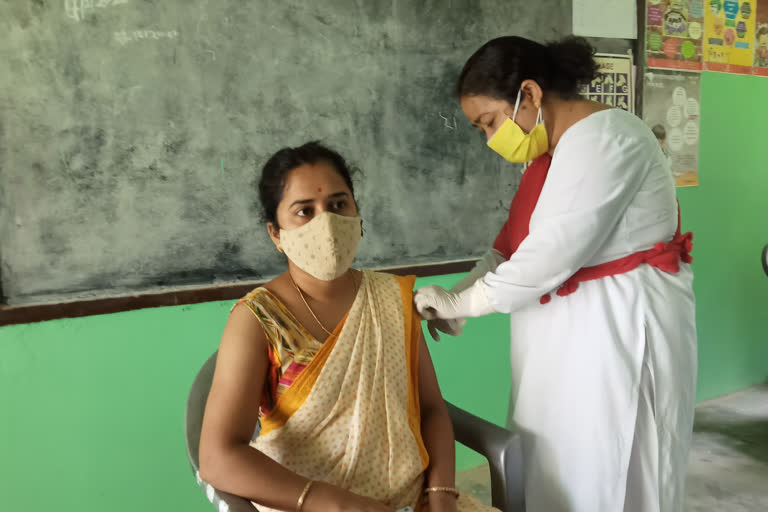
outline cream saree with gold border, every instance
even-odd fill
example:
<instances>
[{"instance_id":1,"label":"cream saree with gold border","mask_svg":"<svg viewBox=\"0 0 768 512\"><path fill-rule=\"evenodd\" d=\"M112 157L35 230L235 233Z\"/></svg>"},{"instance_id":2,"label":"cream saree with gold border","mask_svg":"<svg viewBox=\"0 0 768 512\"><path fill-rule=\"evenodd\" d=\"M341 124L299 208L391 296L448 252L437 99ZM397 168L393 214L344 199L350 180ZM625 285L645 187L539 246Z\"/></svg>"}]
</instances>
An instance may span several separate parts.
<instances>
[{"instance_id":1,"label":"cream saree with gold border","mask_svg":"<svg viewBox=\"0 0 768 512\"><path fill-rule=\"evenodd\" d=\"M287 468L310 479L326 482L377 500L396 508L411 506L418 510L424 486L424 472L430 461L421 437L418 396L418 359L421 325L411 306L414 277L406 278L365 270L358 294L345 319L289 387L278 399L274 408L262 418L260 435L250 444ZM490 510L463 495L459 501L459 511ZM295 322L292 317L276 319L280 323ZM259 510L270 510L258 504Z\"/></svg>"}]
</instances>

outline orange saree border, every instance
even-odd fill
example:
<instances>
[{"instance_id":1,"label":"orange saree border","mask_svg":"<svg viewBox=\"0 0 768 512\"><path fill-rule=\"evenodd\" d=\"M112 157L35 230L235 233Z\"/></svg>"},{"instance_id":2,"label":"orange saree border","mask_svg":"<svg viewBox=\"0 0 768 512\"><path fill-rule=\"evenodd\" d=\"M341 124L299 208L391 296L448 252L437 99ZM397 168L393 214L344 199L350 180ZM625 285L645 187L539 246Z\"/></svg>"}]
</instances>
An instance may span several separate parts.
<instances>
[{"instance_id":1,"label":"orange saree border","mask_svg":"<svg viewBox=\"0 0 768 512\"><path fill-rule=\"evenodd\" d=\"M292 384L282 394L278 399L273 409L265 416L261 418L261 424L260 437L284 425L287 420L305 403L338 339L339 335L347 320L346 315L333 331L333 336L324 343L309 363L296 378Z\"/></svg>"}]
</instances>

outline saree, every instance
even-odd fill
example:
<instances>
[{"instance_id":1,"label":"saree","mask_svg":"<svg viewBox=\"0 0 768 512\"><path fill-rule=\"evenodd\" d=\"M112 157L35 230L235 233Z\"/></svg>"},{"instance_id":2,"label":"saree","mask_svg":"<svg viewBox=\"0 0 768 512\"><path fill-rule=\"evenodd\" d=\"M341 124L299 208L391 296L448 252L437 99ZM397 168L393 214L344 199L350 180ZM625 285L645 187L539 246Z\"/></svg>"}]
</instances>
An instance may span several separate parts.
<instances>
[{"instance_id":1,"label":"saree","mask_svg":"<svg viewBox=\"0 0 768 512\"><path fill-rule=\"evenodd\" d=\"M319 345L278 300L264 289L257 289L246 297L245 302L264 328L270 345L270 362L291 353L302 361L300 372L294 371L290 383L277 396L272 407L261 416L261 431L250 445L287 468L309 479L326 482L357 494L370 497L397 509L407 506L426 512L422 497L429 458L422 439L418 387L418 360L421 331L420 320L412 305L412 293L415 277L401 277L364 270L357 295L348 313L326 342ZM463 512L495 510L480 504L469 496L461 495L457 509ZM279 367L289 369L296 361ZM261 510L274 510L255 504Z\"/></svg>"}]
</instances>

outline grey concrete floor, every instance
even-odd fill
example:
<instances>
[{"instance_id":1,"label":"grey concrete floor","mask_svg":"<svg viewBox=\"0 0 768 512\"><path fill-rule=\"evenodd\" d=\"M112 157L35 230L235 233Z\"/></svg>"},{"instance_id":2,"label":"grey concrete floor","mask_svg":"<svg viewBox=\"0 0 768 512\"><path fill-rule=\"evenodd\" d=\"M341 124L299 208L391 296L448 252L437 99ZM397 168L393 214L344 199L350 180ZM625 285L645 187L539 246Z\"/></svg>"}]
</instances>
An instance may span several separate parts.
<instances>
[{"instance_id":1,"label":"grey concrete floor","mask_svg":"<svg viewBox=\"0 0 768 512\"><path fill-rule=\"evenodd\" d=\"M768 384L702 403L697 406L686 491L686 512L724 511L731 512L768 512ZM457 476L457 486L464 492L473 494L486 504L490 504L490 485L487 465L461 472Z\"/></svg>"}]
</instances>

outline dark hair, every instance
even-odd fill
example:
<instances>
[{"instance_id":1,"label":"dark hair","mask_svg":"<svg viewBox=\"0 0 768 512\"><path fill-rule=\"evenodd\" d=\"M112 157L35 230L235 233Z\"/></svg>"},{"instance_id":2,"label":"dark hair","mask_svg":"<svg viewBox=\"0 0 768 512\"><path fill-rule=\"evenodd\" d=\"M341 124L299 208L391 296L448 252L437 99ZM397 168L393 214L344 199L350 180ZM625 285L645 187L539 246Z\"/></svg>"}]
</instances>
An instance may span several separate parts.
<instances>
[{"instance_id":1,"label":"dark hair","mask_svg":"<svg viewBox=\"0 0 768 512\"><path fill-rule=\"evenodd\" d=\"M544 45L524 38L513 36L505 36L488 41L468 59L459 77L456 91L459 98L466 96L484 95L514 103L523 81L530 79L536 81L545 92L557 94L562 99L578 99L579 86L593 80L597 75L598 69L593 57L595 50L585 38L572 36Z\"/></svg>"},{"instance_id":2,"label":"dark hair","mask_svg":"<svg viewBox=\"0 0 768 512\"><path fill-rule=\"evenodd\" d=\"M663 125L658 124L654 126L653 125L652 131L655 137L659 140L664 140L666 137L666 131Z\"/></svg>"},{"instance_id":3,"label":"dark hair","mask_svg":"<svg viewBox=\"0 0 768 512\"><path fill-rule=\"evenodd\" d=\"M343 179L351 191L354 201L354 188L351 176L356 173L357 169L348 165L346 161L340 154L315 140L295 148L289 147L278 150L264 165L258 185L259 196L265 221L277 225L277 208L282 199L284 187L288 174L296 168L306 164L315 164L319 162L325 162L331 165Z\"/></svg>"}]
</instances>

